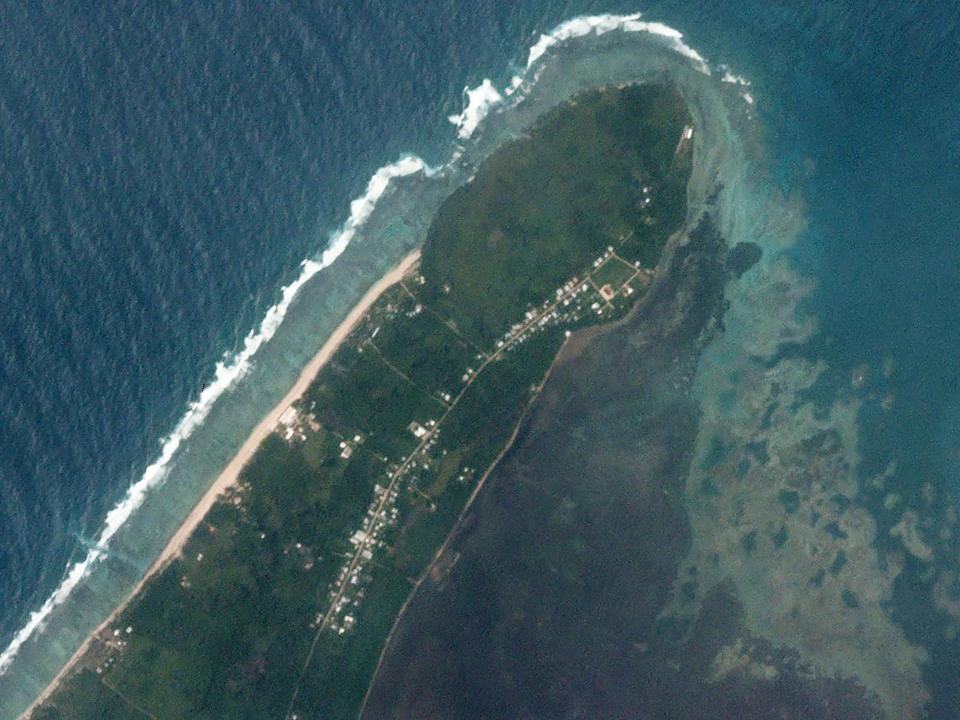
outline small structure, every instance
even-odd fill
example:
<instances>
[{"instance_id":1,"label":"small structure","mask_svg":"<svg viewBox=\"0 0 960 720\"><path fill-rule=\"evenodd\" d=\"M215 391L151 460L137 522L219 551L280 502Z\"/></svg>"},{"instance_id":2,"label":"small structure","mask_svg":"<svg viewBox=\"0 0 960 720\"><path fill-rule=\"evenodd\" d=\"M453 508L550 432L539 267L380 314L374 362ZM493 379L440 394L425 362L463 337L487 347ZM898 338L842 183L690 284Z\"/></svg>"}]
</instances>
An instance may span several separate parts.
<instances>
[{"instance_id":1,"label":"small structure","mask_svg":"<svg viewBox=\"0 0 960 720\"><path fill-rule=\"evenodd\" d=\"M296 432L298 423L298 413L296 408L292 404L280 415L278 423L285 429L283 433L285 440L290 441Z\"/></svg>"}]
</instances>

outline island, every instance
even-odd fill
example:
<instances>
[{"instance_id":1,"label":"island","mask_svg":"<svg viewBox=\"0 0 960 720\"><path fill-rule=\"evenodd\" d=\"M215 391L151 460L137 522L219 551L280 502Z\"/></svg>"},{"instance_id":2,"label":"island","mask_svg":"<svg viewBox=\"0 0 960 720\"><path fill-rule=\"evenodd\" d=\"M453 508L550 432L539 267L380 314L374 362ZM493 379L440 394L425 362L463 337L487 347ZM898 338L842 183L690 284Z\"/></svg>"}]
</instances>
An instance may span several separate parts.
<instances>
[{"instance_id":1,"label":"island","mask_svg":"<svg viewBox=\"0 0 960 720\"><path fill-rule=\"evenodd\" d=\"M36 720L112 720L140 718L356 718L401 609L425 578L440 579L457 560L442 552L488 475L513 444L525 413L542 390L561 347L591 342L590 328L624 319L654 281L665 250L687 219L686 189L693 158L693 123L681 95L669 85L645 84L591 90L544 114L525 134L499 148L439 208L420 253L407 261L364 312L357 312L300 399L278 410L278 421L233 485L220 494L177 555L160 565L125 605L95 635L31 715Z\"/></svg>"}]
</instances>

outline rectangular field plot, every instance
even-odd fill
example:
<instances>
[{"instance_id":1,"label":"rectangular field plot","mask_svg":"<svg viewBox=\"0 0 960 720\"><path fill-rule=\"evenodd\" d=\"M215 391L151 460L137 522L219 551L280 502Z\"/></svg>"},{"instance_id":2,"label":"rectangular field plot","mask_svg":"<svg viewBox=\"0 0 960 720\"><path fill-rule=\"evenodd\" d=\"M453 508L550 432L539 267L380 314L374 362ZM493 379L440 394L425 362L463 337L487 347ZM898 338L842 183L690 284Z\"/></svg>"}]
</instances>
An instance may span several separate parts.
<instances>
[{"instance_id":1,"label":"rectangular field plot","mask_svg":"<svg viewBox=\"0 0 960 720\"><path fill-rule=\"evenodd\" d=\"M609 257L595 270L591 273L591 277L599 290L609 285L610 290L614 293L618 292L625 282L627 282L636 272L636 268L623 261L614 255Z\"/></svg>"}]
</instances>

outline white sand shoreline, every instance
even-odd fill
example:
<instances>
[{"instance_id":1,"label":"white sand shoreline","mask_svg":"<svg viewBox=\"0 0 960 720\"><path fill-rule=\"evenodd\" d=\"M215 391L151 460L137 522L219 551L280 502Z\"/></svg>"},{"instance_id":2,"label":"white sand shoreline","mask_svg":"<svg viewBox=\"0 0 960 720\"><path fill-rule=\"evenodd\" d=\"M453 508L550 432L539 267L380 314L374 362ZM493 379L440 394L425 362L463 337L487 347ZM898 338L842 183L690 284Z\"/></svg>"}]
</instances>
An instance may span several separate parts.
<instances>
[{"instance_id":1,"label":"white sand shoreline","mask_svg":"<svg viewBox=\"0 0 960 720\"><path fill-rule=\"evenodd\" d=\"M220 496L236 483L243 468L253 456L260 445L275 428L283 412L303 395L320 370L332 357L342 343L379 297L388 289L399 282L420 257L420 250L415 250L404 258L400 263L374 283L348 314L302 371L294 384L279 403L273 407L254 429L237 452L197 503L146 573L122 602L118 604L105 620L93 630L45 689L21 715L21 720L29 718L35 709L47 699L76 665L89 648L94 638L113 622L129 603L143 588L149 580L180 554L187 541Z\"/></svg>"}]
</instances>

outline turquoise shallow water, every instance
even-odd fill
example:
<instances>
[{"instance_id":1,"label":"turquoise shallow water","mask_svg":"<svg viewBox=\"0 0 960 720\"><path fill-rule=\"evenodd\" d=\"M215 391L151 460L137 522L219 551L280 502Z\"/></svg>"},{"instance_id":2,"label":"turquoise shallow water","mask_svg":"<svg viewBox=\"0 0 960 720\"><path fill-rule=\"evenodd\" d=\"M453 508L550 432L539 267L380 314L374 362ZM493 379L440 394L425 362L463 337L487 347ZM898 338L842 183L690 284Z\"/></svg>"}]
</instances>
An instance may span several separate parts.
<instances>
[{"instance_id":1,"label":"turquoise shallow water","mask_svg":"<svg viewBox=\"0 0 960 720\"><path fill-rule=\"evenodd\" d=\"M217 360L235 356L309 256L317 257L377 168L409 151L440 167L459 144L447 117L463 108L462 87L488 76L503 93L537 36L576 14L637 10L680 31L713 71L706 80L688 62L627 44L619 51L616 33L581 45L586 55L565 84L534 86L529 112L570 92L577 80L603 83L624 67L704 88L702 112L730 118L721 131L745 156L716 159L729 190L726 234L764 240L767 264L784 253L810 284L802 305L820 330L795 351L821 360L827 369L810 392L828 403L849 381L854 368L866 362L875 396L859 409L858 443L865 478L897 462L888 483L910 502L922 503L923 483L935 484L941 511L957 494L958 375L954 358L960 285L958 243L960 128L954 110L960 98L960 30L951 4L887 3L865 12L842 3L651 3L645 6L543 1L516 8L436 2L393 7L378 3L250 6L227 16L193 6L161 11L135 3L98 7L93 13L16 7L4 29L2 100L4 165L2 289L6 320L0 338L1 413L9 430L0 440L0 637L9 643L102 533L106 514L163 454L157 443L178 428L191 401L211 397ZM463 173L454 169L428 182L413 174L381 199L377 212L337 264L308 283L276 334L255 356L245 380L215 403L168 465L172 472L110 541L111 557L81 582L34 646L32 639L0 682L27 696L146 567L173 527L262 413L282 392L363 287L416 243L430 209ZM469 159L479 157L528 118L524 108L490 120L478 137L462 143ZM745 320L730 358L743 351L759 326L776 333L776 317L765 326ZM944 644L932 665L947 677L957 670L955 646ZM925 567L908 565L897 592L909 600ZM918 610L902 618L919 635L930 615ZM900 517L878 511L881 537ZM751 85L722 81L724 65Z\"/></svg>"}]
</instances>

